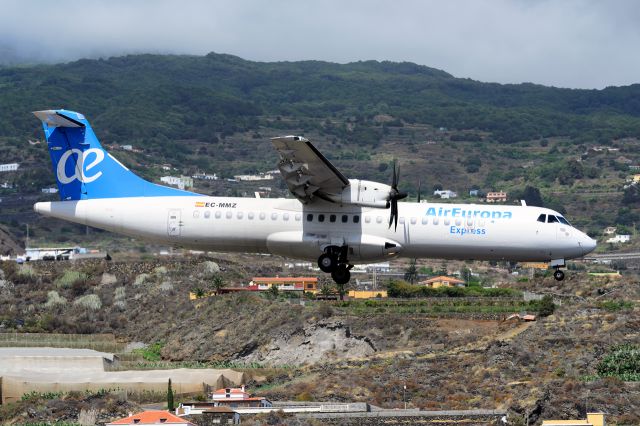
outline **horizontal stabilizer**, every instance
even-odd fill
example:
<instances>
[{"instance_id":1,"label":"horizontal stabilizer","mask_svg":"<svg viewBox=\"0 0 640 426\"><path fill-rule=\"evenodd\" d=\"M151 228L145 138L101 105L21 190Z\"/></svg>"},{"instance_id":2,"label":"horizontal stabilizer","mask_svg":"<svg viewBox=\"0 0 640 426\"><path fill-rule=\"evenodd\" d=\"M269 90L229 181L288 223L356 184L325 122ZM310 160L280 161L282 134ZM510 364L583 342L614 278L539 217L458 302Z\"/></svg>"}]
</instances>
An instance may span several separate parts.
<instances>
[{"instance_id":1,"label":"horizontal stabilizer","mask_svg":"<svg viewBox=\"0 0 640 426\"><path fill-rule=\"evenodd\" d=\"M83 115L75 112L62 110L45 110L41 111L36 111L32 113L43 122L50 127L69 127L73 128L82 127L86 127L83 123L77 120L84 120L85 118Z\"/></svg>"}]
</instances>

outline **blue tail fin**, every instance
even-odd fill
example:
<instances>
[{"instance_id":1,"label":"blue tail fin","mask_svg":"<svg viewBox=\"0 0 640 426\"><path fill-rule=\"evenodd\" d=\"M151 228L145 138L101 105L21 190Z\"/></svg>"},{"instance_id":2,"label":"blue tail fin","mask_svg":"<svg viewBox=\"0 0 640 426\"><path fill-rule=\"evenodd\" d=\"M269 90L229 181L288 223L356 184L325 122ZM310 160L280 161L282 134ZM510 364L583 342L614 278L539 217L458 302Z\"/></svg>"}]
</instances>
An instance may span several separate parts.
<instances>
[{"instance_id":1,"label":"blue tail fin","mask_svg":"<svg viewBox=\"0 0 640 426\"><path fill-rule=\"evenodd\" d=\"M103 198L142 197L198 195L190 192L158 185L144 180L133 173L102 148L89 123L81 113L64 110L48 110L33 112L42 122L60 194L62 200L77 200Z\"/></svg>"}]
</instances>

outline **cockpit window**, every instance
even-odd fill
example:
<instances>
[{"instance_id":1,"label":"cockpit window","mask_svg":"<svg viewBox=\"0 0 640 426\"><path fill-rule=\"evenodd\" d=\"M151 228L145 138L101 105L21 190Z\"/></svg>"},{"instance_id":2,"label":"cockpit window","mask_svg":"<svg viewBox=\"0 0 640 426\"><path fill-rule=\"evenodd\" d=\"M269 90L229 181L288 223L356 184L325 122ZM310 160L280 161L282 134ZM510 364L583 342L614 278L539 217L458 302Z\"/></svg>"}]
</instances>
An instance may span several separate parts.
<instances>
[{"instance_id":1,"label":"cockpit window","mask_svg":"<svg viewBox=\"0 0 640 426\"><path fill-rule=\"evenodd\" d=\"M545 223L546 221L546 214L542 214L538 217L537 221L540 222Z\"/></svg>"},{"instance_id":2,"label":"cockpit window","mask_svg":"<svg viewBox=\"0 0 640 426\"><path fill-rule=\"evenodd\" d=\"M572 226L571 225L565 218L561 216L557 216L557 219L562 223L566 225Z\"/></svg>"},{"instance_id":3,"label":"cockpit window","mask_svg":"<svg viewBox=\"0 0 640 426\"><path fill-rule=\"evenodd\" d=\"M559 221L557 217L553 215L548 215L548 219L547 223L558 223Z\"/></svg>"}]
</instances>

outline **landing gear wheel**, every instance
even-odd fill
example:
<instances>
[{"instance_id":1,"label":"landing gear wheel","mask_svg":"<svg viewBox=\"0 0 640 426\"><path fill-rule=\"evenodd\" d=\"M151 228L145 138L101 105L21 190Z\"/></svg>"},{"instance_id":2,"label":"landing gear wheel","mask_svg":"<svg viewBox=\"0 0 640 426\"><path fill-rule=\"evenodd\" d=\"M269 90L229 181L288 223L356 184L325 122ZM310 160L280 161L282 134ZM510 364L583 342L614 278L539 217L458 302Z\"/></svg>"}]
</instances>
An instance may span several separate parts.
<instances>
[{"instance_id":1,"label":"landing gear wheel","mask_svg":"<svg viewBox=\"0 0 640 426\"><path fill-rule=\"evenodd\" d=\"M332 273L337 267L338 262L336 258L324 252L318 259L318 265L321 270L326 273Z\"/></svg>"},{"instance_id":2,"label":"landing gear wheel","mask_svg":"<svg viewBox=\"0 0 640 426\"><path fill-rule=\"evenodd\" d=\"M339 285L343 285L348 283L350 279L350 272L346 265L340 265L332 272L331 273L332 279Z\"/></svg>"},{"instance_id":3,"label":"landing gear wheel","mask_svg":"<svg viewBox=\"0 0 640 426\"><path fill-rule=\"evenodd\" d=\"M564 272L560 270L556 270L553 275L554 277L557 281L561 281L563 280L565 276Z\"/></svg>"}]
</instances>

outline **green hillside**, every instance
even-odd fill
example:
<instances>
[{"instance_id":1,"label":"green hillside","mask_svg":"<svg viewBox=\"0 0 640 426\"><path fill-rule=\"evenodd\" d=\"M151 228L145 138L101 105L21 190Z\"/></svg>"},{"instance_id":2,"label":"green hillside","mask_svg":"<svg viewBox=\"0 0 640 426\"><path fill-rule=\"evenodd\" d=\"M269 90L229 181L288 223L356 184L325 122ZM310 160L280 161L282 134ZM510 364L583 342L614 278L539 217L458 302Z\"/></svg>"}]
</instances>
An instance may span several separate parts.
<instances>
[{"instance_id":1,"label":"green hillside","mask_svg":"<svg viewBox=\"0 0 640 426\"><path fill-rule=\"evenodd\" d=\"M82 60L65 64L0 68L0 162L20 162L20 172L0 176L0 184L7 182L14 188L0 188L0 198L4 198L0 218L18 237L23 231L20 222L34 220L30 210L32 199L16 201L16 197L39 194L40 188L55 185L45 144L28 144L43 137L39 124L29 111L62 107L82 112L89 118L101 141L115 150L119 144L131 144L142 152L117 151L116 157L150 180L167 173L159 167L167 162L178 170L172 173L216 172L223 177L275 168L276 157L267 138L292 133L307 135L348 176L388 181L390 161L396 157L402 166L402 186L414 194L419 179L426 196L438 185L467 195L469 189L508 190L514 199L529 185L539 188L546 204L563 211L594 235L601 227L617 223L632 227L640 218L633 209L640 198L630 194L623 198L623 186L630 173L629 165L640 164L637 148L640 135L640 85L593 90L558 89L531 84L501 85L456 78L442 71L414 64L368 61L341 65L316 61L267 63L246 61L237 57L212 53L205 56L134 55L103 60ZM195 189L210 194L251 195L256 188L220 182L200 185ZM272 183L275 195L287 195L280 182Z\"/></svg>"}]
</instances>

